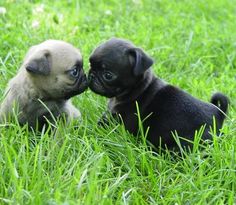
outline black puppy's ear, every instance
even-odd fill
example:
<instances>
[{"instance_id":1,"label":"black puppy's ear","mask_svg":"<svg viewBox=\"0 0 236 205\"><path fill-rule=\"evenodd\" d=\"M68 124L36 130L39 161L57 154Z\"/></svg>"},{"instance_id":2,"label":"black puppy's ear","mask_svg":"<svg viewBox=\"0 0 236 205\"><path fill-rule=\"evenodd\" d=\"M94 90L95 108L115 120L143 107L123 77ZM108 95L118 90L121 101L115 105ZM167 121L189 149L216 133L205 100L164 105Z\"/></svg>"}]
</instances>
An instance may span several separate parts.
<instances>
[{"instance_id":1,"label":"black puppy's ear","mask_svg":"<svg viewBox=\"0 0 236 205\"><path fill-rule=\"evenodd\" d=\"M131 48L127 50L129 51L128 52L134 59L134 66L133 71L135 76L137 76L143 73L149 68L151 67L153 63L153 59L146 54L142 49L138 48Z\"/></svg>"},{"instance_id":2,"label":"black puppy's ear","mask_svg":"<svg viewBox=\"0 0 236 205\"><path fill-rule=\"evenodd\" d=\"M25 67L27 71L33 74L46 75L48 75L50 72L50 63L49 61L50 55L48 51L42 51L36 55L29 60Z\"/></svg>"}]
</instances>

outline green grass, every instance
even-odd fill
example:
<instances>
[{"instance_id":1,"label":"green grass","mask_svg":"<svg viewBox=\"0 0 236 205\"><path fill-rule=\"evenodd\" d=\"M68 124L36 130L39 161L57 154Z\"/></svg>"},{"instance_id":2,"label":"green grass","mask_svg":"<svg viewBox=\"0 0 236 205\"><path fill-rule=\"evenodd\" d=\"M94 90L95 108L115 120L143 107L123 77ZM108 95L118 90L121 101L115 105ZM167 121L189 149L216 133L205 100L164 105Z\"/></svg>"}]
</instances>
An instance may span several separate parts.
<instances>
[{"instance_id":1,"label":"green grass","mask_svg":"<svg viewBox=\"0 0 236 205\"><path fill-rule=\"evenodd\" d=\"M73 0L63 1L46 1L0 0L0 6L6 7L7 13L0 16L0 65L1 79L0 90L2 95L7 82L14 75L21 64L27 49L31 46L47 39L59 39L67 41L80 48L84 58L84 69L88 70L88 58L93 49L101 42L113 36L127 38L146 50L155 60L154 73L174 85L178 86L202 100L209 101L211 94L216 91L221 91L231 98L231 104L228 118L222 128L225 134L220 138L214 137L213 145L208 145L204 151L195 150L191 153L183 153L183 157L172 157L169 152L154 154L149 151L143 141L128 134L122 126L113 125L106 130L96 128L96 122L106 108L106 99L94 94L89 90L72 100L81 111L83 116L83 123L74 122L68 126L59 125L57 131L51 132L45 131L41 134L30 132L27 127L20 127L14 121L9 128L0 127L0 204L105 204L236 204L236 129L235 125L236 119L236 28L235 24L236 14L236 0L177 0L173 1L163 0L119 0L77 1ZM32 11L41 4L45 5L42 13ZM34 20L40 23L38 28L31 27Z\"/></svg>"}]
</instances>

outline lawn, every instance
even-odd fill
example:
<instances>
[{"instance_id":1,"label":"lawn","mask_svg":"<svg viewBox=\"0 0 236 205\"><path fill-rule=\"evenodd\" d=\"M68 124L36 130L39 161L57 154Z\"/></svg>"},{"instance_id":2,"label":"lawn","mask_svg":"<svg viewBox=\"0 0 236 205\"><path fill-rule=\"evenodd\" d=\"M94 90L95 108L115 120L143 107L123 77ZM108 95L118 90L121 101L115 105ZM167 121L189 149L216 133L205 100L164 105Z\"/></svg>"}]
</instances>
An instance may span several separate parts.
<instances>
[{"instance_id":1,"label":"lawn","mask_svg":"<svg viewBox=\"0 0 236 205\"><path fill-rule=\"evenodd\" d=\"M225 134L221 137L214 137L213 143L208 145L204 150L195 149L191 154L183 152L181 157L165 152L152 153L146 146L144 141L127 133L123 126L113 125L106 129L97 128L96 124L101 114L106 108L106 99L95 94L88 90L79 96L73 97L73 102L81 111L83 117L82 122L75 121L68 126L58 123L58 129L52 132L45 130L41 133L34 133L25 126L20 128L16 122L12 122L8 128L0 124L0 204L46 204L50 205L61 204L95 204L236 204L236 198L236 92L236 0L230 0L132 0L86 0L48 1L0 0L0 7L4 7L6 12L0 9L0 91L3 97L4 90L9 79L14 76L22 62L24 56L29 47L48 39L60 39L71 43L80 49L84 58L84 70L89 71L88 58L93 49L101 42L115 36L129 39L147 51L155 60L153 68L155 74L172 84L180 87L193 95L205 101L209 101L211 95L216 91L220 91L229 96L231 103L227 119L222 130Z\"/></svg>"}]
</instances>

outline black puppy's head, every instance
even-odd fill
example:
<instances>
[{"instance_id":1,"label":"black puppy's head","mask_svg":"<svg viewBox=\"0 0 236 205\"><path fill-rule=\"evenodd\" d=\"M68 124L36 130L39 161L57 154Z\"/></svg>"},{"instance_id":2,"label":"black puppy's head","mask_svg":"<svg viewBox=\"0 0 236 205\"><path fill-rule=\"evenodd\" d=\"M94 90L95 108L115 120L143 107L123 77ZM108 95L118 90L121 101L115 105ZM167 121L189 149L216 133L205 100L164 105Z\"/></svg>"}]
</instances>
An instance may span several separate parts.
<instances>
[{"instance_id":1,"label":"black puppy's head","mask_svg":"<svg viewBox=\"0 0 236 205\"><path fill-rule=\"evenodd\" d=\"M153 60L141 49L136 47L130 42L126 40L117 38L111 38L111 39L102 44L95 49L91 55L89 59L90 63L89 80L89 85L90 89L96 93L110 98L120 95L128 90L132 89L132 87L136 86L139 81L142 77L145 71L153 65Z\"/></svg>"}]
</instances>

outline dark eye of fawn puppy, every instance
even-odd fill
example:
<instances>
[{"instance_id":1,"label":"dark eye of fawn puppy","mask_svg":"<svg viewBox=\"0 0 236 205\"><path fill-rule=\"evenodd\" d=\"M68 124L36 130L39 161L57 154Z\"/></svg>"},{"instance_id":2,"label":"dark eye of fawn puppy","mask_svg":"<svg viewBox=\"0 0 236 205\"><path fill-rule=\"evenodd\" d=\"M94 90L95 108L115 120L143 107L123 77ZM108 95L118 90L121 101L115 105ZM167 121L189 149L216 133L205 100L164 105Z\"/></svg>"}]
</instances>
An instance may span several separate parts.
<instances>
[{"instance_id":1,"label":"dark eye of fawn puppy","mask_svg":"<svg viewBox=\"0 0 236 205\"><path fill-rule=\"evenodd\" d=\"M204 126L205 128L202 136L202 140L211 139L210 128L213 124L213 118L215 118L217 134L222 126L228 107L229 99L224 95L218 92L212 96L210 103L204 102L195 98L182 90L165 82L157 77L152 73L151 68L153 61L142 49L138 48L128 41L123 39L113 38L100 45L94 50L89 59L91 67L88 76L90 89L98 94L109 98L108 110L115 119L119 115L121 117L126 129L136 136L139 130L136 103L138 103L141 119L144 120L143 125L145 133L149 128L147 138L154 146L178 150L178 146L172 134L176 132L185 139L179 139L183 148L187 146L192 147L192 143L188 141L194 141L194 132ZM106 114L100 119L100 124L105 124L108 122Z\"/></svg>"}]
</instances>

